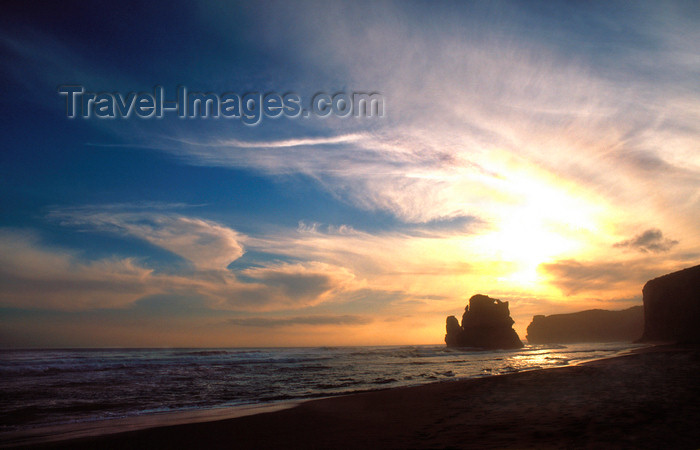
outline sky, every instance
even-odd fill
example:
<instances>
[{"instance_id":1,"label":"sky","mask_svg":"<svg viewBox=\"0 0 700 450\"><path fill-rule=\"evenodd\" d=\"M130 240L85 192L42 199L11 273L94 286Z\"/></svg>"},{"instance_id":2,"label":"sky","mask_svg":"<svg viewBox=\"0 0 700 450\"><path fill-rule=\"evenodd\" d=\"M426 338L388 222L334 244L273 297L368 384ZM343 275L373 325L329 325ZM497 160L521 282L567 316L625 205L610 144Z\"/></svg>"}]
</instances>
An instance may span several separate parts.
<instances>
[{"instance_id":1,"label":"sky","mask_svg":"<svg viewBox=\"0 0 700 450\"><path fill-rule=\"evenodd\" d=\"M594 309L622 309L642 303L641 289L647 280L700 263L700 8L696 2L187 2L12 2L4 4L0 22L1 133L0 138L0 347L213 347L442 344L447 315L461 316L469 297L479 292L509 302L515 329L524 340L531 316ZM379 93L383 101L382 117L298 116L264 117L256 124L224 117L97 117L67 117L67 100L59 87L71 85L96 93L152 92L159 85L171 101L180 85L192 92L298 94L305 109L316 93Z\"/></svg>"}]
</instances>

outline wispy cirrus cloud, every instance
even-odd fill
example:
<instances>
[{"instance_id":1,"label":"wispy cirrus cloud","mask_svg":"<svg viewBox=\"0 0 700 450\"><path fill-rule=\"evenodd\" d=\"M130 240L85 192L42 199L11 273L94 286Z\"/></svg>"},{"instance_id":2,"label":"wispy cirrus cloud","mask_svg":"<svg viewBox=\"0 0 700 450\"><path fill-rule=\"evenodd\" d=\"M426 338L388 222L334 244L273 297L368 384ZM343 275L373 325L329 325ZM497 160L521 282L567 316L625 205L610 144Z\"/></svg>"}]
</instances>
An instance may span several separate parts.
<instances>
[{"instance_id":1,"label":"wispy cirrus cloud","mask_svg":"<svg viewBox=\"0 0 700 450\"><path fill-rule=\"evenodd\" d=\"M329 61L342 68L351 85L370 86L384 94L388 105L387 119L370 123L339 119L293 123L278 134L274 129L259 140L241 138L237 130L216 130L205 136L180 128L169 137L151 136L144 145L171 153L191 164L250 169L269 175L306 174L322 188L360 208L390 213L402 221L417 223L471 216L496 225L538 200L538 192L523 192L523 180L537 182L547 177L546 190L563 193L571 203L607 210L606 217L590 217L588 231L601 236L601 242L618 238L610 223L623 233L640 225L627 217L641 217L647 210L670 221L682 216L686 225L677 233L689 247L700 245L695 238L685 239L700 218L700 160L696 151L700 111L696 106L699 94L692 89L697 52L690 40L677 38L671 30L678 26L695 33L678 11L670 11L658 20L656 8L646 4L634 9L634 18L648 25L641 29L626 22L628 16L595 23L601 36L629 28L654 45L652 52L683 77L647 65L649 48L610 48L615 57L605 61L574 46L573 31L550 24L552 34L562 39L554 41L522 33L518 11L523 6L515 4L508 12L497 11L504 21L517 25L498 31L446 15L440 30L411 27L415 18L401 8L388 5L374 7L401 19L379 24L366 17L355 26L325 26L349 14L365 15L362 8L329 9L312 20L305 14L277 5L296 19L294 28L280 22L267 33L262 45L273 46L279 36L312 68L325 67ZM231 10L210 5L202 9L225 22ZM305 36L314 31L323 32L325 39L309 43ZM540 20L529 11L523 11L527 20ZM672 179L658 174L675 174Z\"/></svg>"},{"instance_id":2,"label":"wispy cirrus cloud","mask_svg":"<svg viewBox=\"0 0 700 450\"><path fill-rule=\"evenodd\" d=\"M237 139L229 139L205 145L236 149L255 148L287 148L305 146L305 147L326 145L347 144L361 140L364 136L358 133L349 134L326 137L311 137L283 139L272 141L244 141ZM191 143L197 145L196 141Z\"/></svg>"},{"instance_id":3,"label":"wispy cirrus cloud","mask_svg":"<svg viewBox=\"0 0 700 450\"><path fill-rule=\"evenodd\" d=\"M233 230L213 222L195 218L142 211L125 211L119 204L105 207L91 207L56 210L52 211L48 217L58 221L64 226L87 227L93 230L109 232L138 238L169 251L188 260L199 270L221 270L243 255L244 251L242 243L244 237ZM163 209L167 209L168 205L161 205Z\"/></svg>"},{"instance_id":4,"label":"wispy cirrus cloud","mask_svg":"<svg viewBox=\"0 0 700 450\"><path fill-rule=\"evenodd\" d=\"M191 164L251 169L270 175L302 173L311 177L324 189L364 209L390 212L401 220L416 222L471 216L497 221L517 195L517 182L509 182L514 171L536 178L531 166L577 186L572 196L594 203L626 208L635 217L644 206L669 214L665 205L678 205L677 214L699 220L700 160L696 151L700 117L694 81L700 71L697 47L692 44L699 33L679 4L662 11L650 4L639 4L623 15L611 10L607 21L590 16L596 35L552 22L545 23L549 39L524 31L545 20L521 4L506 2L507 8L470 6L459 11L433 10L442 27L420 27L416 10L389 4L371 6L379 15L366 18L366 7L323 7L323 13L276 3L263 8L266 20L260 20L260 11L209 4L197 9L216 32L221 32L224 49L230 36L230 23L245 20L262 26L261 51L275 53L280 42L303 63L298 66L303 87L312 91L327 87L313 84L314 74L331 66L343 71L343 86L369 86L385 95L389 114L381 121L329 120L278 122L263 135L254 133L245 138L238 128L215 127L203 134L198 127L165 123L158 127L134 122L123 135L124 144L163 150ZM7 45L27 59L52 36L8 38ZM73 67L88 67L86 60L67 46L57 53ZM608 49L603 57L575 44L585 37ZM510 27L486 27L478 17L495 15ZM640 38L610 46L621 29ZM668 177L649 184L650 177L660 173L684 174L671 183ZM348 17L362 18L351 25L337 26ZM324 35L324 39L309 42L309 34ZM37 52L35 58L51 58L47 52ZM89 78L95 78L94 69L85 70ZM388 24L378 17L395 17ZM294 20L279 20L281 14Z\"/></svg>"},{"instance_id":5,"label":"wispy cirrus cloud","mask_svg":"<svg viewBox=\"0 0 700 450\"><path fill-rule=\"evenodd\" d=\"M699 219L700 156L696 153L700 114L694 81L700 68L697 47L691 43L697 31L678 4L663 12L653 5L641 4L624 14L612 10L610 20L588 17L595 24L594 34L552 22L545 24L549 39L527 31L544 19L516 2L507 7L464 8L463 14L443 11L440 30L411 26L417 19L406 10L392 5L373 6L377 17L395 17L381 25L366 17L365 8L329 8L321 15L289 10L285 5L274 5L297 19L289 23L267 22L264 43L272 47L280 36L312 67L341 66L353 85L372 86L382 92L390 105L387 121L348 148L324 151L309 145L291 153L233 156L202 156L214 164L249 165L264 171L296 171L314 176L327 189L364 208L388 211L404 220L419 222L468 214L497 220L492 209L507 210L518 191L518 183L507 183L514 171L536 178L531 165L577 187L572 197L639 213L644 207L667 213L666 204L682 205L677 214ZM355 121L324 121L322 129L342 135L358 126ZM468 17L491 13L513 27L494 29ZM622 31L633 32L640 40L612 46L610 39ZM608 50L604 57L577 44L581 39L592 40ZM202 9L226 22L230 9L210 5ZM354 25L337 26L339 17L362 16ZM682 172L684 177L661 178L649 184L650 175ZM322 33L325 39L307 43L308 32ZM200 150L183 147L178 150L198 156ZM688 30L688 37L681 37L676 29ZM499 175L491 180L488 173Z\"/></svg>"}]
</instances>

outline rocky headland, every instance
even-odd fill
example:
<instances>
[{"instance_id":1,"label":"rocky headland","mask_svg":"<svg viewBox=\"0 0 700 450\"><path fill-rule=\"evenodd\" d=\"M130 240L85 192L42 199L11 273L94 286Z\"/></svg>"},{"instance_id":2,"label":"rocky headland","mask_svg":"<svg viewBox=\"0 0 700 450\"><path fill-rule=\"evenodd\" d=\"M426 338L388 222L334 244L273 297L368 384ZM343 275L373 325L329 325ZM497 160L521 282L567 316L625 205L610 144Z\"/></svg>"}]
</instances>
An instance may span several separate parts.
<instances>
[{"instance_id":1,"label":"rocky headland","mask_svg":"<svg viewBox=\"0 0 700 450\"><path fill-rule=\"evenodd\" d=\"M547 316L541 315L534 316L532 321L527 328L527 339L529 343L535 344L589 342L598 342L635 341L642 335L644 324L644 313L642 305L623 310L613 311L596 309L566 314L556 314Z\"/></svg>"}]
</instances>

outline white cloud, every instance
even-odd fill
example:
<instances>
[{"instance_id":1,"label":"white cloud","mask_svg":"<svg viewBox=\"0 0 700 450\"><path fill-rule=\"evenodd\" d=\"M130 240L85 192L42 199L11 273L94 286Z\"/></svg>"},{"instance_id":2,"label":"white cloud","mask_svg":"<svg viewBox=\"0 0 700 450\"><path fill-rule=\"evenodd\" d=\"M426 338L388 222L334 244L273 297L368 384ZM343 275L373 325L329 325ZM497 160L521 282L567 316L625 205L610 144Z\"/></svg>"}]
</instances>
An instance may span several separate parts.
<instances>
[{"instance_id":1,"label":"white cloud","mask_svg":"<svg viewBox=\"0 0 700 450\"><path fill-rule=\"evenodd\" d=\"M199 270L224 270L232 262L244 255L243 243L244 237L235 231L217 223L200 219L147 211L118 211L108 205L107 207L90 207L73 209L55 210L49 216L59 220L65 225L86 226L99 230L113 232L138 238L176 254L191 262Z\"/></svg>"}]
</instances>

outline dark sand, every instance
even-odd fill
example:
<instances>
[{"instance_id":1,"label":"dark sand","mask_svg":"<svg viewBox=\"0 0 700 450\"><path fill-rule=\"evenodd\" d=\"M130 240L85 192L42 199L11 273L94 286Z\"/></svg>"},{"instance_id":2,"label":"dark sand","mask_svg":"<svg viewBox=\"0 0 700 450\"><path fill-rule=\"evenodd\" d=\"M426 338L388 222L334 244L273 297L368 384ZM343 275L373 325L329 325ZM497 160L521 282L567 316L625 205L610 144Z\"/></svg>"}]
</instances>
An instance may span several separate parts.
<instances>
[{"instance_id":1,"label":"dark sand","mask_svg":"<svg viewBox=\"0 0 700 450\"><path fill-rule=\"evenodd\" d=\"M210 422L182 424L46 444L42 447L75 449L178 448L188 449L235 448L263 449L268 448L568 448L700 448L700 351L697 347L655 347L635 354L570 367L380 391L312 401L281 411Z\"/></svg>"}]
</instances>

